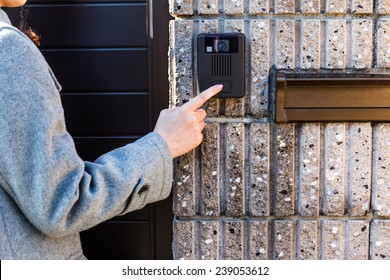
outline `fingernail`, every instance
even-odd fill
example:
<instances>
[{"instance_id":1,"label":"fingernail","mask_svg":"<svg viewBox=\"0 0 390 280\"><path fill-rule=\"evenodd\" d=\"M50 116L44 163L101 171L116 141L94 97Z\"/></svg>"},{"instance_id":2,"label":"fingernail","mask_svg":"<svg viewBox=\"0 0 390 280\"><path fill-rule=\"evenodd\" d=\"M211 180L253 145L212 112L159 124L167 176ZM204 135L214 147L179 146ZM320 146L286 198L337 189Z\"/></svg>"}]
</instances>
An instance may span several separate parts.
<instances>
[{"instance_id":1,"label":"fingernail","mask_svg":"<svg viewBox=\"0 0 390 280\"><path fill-rule=\"evenodd\" d=\"M219 85L216 85L219 90L223 88L223 85L221 84L217 84Z\"/></svg>"}]
</instances>

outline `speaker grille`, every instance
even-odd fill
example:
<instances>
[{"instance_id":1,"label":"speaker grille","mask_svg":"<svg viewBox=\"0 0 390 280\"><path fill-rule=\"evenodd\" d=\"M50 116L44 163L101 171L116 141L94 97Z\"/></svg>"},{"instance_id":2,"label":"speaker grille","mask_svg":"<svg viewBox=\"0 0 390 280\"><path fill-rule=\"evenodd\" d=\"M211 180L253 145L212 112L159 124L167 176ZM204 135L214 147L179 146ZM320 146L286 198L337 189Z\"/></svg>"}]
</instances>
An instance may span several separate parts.
<instances>
[{"instance_id":1,"label":"speaker grille","mask_svg":"<svg viewBox=\"0 0 390 280\"><path fill-rule=\"evenodd\" d=\"M224 55L218 54L220 55L212 55L212 67L211 65L212 72L212 76L231 76L231 55Z\"/></svg>"}]
</instances>

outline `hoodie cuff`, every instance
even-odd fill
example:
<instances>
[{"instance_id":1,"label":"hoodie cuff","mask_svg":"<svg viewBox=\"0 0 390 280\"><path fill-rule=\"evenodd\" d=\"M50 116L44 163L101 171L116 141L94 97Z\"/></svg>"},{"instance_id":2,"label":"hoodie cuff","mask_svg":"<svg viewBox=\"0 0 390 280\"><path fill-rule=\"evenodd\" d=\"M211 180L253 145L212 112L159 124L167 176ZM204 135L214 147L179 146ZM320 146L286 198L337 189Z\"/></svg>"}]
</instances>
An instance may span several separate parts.
<instances>
[{"instance_id":1,"label":"hoodie cuff","mask_svg":"<svg viewBox=\"0 0 390 280\"><path fill-rule=\"evenodd\" d=\"M144 137L139 140L144 141L149 143L154 149L160 157L159 165L154 168L161 170L158 177L161 178L160 186L162 187L160 191L155 190L146 203L151 203L157 201L162 200L168 197L170 193L172 188L173 174L173 161L171 153L167 144L165 140L157 133L151 132Z\"/></svg>"}]
</instances>

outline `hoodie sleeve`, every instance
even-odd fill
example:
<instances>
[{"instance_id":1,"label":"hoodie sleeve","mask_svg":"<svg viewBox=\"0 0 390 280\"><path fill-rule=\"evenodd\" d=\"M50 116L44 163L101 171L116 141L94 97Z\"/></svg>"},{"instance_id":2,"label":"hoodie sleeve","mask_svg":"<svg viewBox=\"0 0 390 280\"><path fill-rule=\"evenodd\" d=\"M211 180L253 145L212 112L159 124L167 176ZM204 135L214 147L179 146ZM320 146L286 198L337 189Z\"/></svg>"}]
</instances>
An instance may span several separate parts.
<instances>
[{"instance_id":1,"label":"hoodie sleeve","mask_svg":"<svg viewBox=\"0 0 390 280\"><path fill-rule=\"evenodd\" d=\"M147 204L166 198L170 193L172 181L172 158L166 143L157 133L151 133L137 141L103 155L94 162L84 162L77 154L74 143L65 126L64 115L59 93L49 67L38 49L19 31L5 24L0 24L0 184L14 200L27 218L37 229L47 235L60 236L82 231L108 219L143 207Z\"/></svg>"}]
</instances>

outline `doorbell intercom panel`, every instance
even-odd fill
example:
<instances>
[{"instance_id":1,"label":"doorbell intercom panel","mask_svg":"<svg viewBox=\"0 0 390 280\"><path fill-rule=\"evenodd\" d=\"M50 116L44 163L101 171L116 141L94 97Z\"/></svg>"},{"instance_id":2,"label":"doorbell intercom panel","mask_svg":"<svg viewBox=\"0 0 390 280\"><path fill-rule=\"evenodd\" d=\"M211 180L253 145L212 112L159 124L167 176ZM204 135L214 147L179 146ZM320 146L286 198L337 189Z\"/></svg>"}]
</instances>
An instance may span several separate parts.
<instances>
[{"instance_id":1,"label":"doorbell intercom panel","mask_svg":"<svg viewBox=\"0 0 390 280\"><path fill-rule=\"evenodd\" d=\"M218 34L199 34L197 38L198 62L198 83L200 91L203 91L209 87L218 84L222 84L224 89L215 97L236 98L245 96L245 35L241 33L220 33Z\"/></svg>"}]
</instances>

